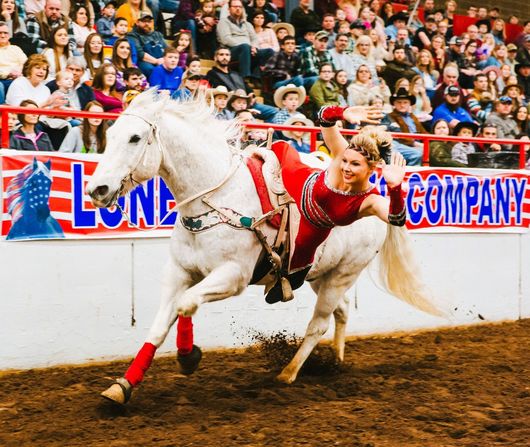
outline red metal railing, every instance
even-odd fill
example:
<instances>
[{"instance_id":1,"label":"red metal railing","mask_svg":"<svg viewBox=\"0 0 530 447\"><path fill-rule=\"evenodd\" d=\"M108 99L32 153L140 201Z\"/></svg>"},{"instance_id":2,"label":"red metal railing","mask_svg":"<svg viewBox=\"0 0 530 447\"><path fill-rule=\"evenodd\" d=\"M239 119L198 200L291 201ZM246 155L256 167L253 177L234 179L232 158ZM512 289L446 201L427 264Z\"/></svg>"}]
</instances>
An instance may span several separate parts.
<instances>
[{"instance_id":1,"label":"red metal railing","mask_svg":"<svg viewBox=\"0 0 530 447\"><path fill-rule=\"evenodd\" d=\"M0 105L1 123L1 148L9 148L8 113L20 113L24 114L28 113L60 117L94 118L115 119L120 115L116 113L102 113L55 109L41 109ZM401 133L392 133L393 137L397 139L410 139L423 141L423 165L429 165L429 144L431 140L461 142L462 138L454 136L441 136L429 134ZM530 141L510 139L496 139L494 140L482 138L466 138L465 142L478 143L494 143L506 145L514 145L519 147L519 168L524 170L526 159L526 147L530 145ZM244 125L249 128L266 129L270 128L281 131L300 131L302 127L298 126L272 125L268 123L245 123ZM303 127L304 132L310 133L310 144L311 150L316 150L317 136L320 132L320 128L316 127ZM346 129L341 132L346 135L355 135L359 131Z\"/></svg>"}]
</instances>

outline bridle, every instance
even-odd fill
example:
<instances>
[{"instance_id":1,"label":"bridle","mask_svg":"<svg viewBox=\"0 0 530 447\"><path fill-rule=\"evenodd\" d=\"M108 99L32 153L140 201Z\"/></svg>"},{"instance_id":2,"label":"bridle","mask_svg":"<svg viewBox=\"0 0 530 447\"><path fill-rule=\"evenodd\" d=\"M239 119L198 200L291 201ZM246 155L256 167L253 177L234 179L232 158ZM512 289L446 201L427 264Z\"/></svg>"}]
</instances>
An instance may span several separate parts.
<instances>
[{"instance_id":1,"label":"bridle","mask_svg":"<svg viewBox=\"0 0 530 447\"><path fill-rule=\"evenodd\" d=\"M142 120L149 125L150 129L149 134L142 148L142 150L133 168L124 176L116 193L110 203L111 207L114 203L130 225L135 228L142 231L147 231L154 230L162 226L169 216L180 208L200 198L210 197L213 193L224 185L235 173L241 164L243 159L241 155L235 156L237 162L231 163L231 167L226 176L216 185L201 191L190 197L176 204L169 210L164 218L155 226L148 229L144 229L133 223L127 214L118 202L118 199L125 188L126 183L129 182L134 185L138 185L141 183L134 179L133 174L136 169L141 163L145 166L147 147L156 141L161 157L161 164L166 157L164 147L161 140L158 126L153 122L139 115L124 111L121 115L133 116ZM207 201L202 201L210 206Z\"/></svg>"}]
</instances>

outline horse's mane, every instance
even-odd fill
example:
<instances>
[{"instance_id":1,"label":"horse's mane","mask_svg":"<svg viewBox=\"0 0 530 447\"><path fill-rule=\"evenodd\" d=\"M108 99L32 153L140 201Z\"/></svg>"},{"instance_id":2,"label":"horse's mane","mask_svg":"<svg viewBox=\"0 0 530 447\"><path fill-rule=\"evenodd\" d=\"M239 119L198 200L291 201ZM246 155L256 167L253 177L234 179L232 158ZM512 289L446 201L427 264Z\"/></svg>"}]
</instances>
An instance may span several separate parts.
<instances>
[{"instance_id":1,"label":"horse's mane","mask_svg":"<svg viewBox=\"0 0 530 447\"><path fill-rule=\"evenodd\" d=\"M201 134L207 134L211 136L210 140L215 141L221 137L226 141L232 151L240 151L241 125L234 120L229 121L216 119L213 112L214 112L213 106L208 104L205 94L200 94L195 98L191 98L177 101L169 98L160 98L156 89L151 89L137 96L132 102L128 109L142 115L148 107L156 103L160 103L160 109L168 113L175 115L179 118L189 122L194 126L201 125Z\"/></svg>"},{"instance_id":2,"label":"horse's mane","mask_svg":"<svg viewBox=\"0 0 530 447\"><path fill-rule=\"evenodd\" d=\"M37 169L34 169L34 162L30 163L23 168L9 183L6 190L6 200L8 212L12 217L12 223L14 223L24 216L22 212L24 206L23 195L28 180L32 175L42 171L50 178L50 174L49 170L44 163L37 161Z\"/></svg>"}]
</instances>

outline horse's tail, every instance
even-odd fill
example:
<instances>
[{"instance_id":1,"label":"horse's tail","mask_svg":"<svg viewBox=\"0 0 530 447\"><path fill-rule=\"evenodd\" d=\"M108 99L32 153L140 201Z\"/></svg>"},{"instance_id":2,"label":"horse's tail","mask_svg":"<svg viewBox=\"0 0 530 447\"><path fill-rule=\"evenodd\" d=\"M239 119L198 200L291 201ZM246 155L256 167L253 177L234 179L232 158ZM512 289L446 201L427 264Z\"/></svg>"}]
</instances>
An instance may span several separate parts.
<instances>
[{"instance_id":1,"label":"horse's tail","mask_svg":"<svg viewBox=\"0 0 530 447\"><path fill-rule=\"evenodd\" d=\"M438 316L445 316L445 314L434 302L434 298L420 277L420 271L414 255L410 238L405 227L398 227L387 224L387 234L380 252L379 263L379 270L380 280L388 292L389 292L401 300L427 313Z\"/></svg>"}]
</instances>

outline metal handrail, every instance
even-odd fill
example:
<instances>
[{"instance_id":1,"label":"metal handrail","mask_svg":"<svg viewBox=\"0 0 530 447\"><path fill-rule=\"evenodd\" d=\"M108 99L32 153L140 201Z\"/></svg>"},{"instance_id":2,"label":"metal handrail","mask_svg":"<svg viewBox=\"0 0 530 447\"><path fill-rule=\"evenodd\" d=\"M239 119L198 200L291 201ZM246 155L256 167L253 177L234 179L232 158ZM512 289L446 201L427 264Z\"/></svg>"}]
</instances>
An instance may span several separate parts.
<instances>
[{"instance_id":1,"label":"metal handrail","mask_svg":"<svg viewBox=\"0 0 530 447\"><path fill-rule=\"evenodd\" d=\"M28 113L51 116L62 117L94 118L111 119L117 119L120 115L119 113L97 112L92 112L72 110L19 107L4 105L0 105L1 125L1 147L9 148L8 113ZM400 133L393 132L392 135L394 139L406 139L421 140L423 143L423 165L429 165L429 144L431 140L444 141L450 141L459 142L464 141L461 137L453 136L442 136L430 134L408 133ZM490 139L473 137L464 139L466 142L475 143L493 143L509 145L515 145L519 147L519 168L524 170L526 162L526 146L530 146L530 141L513 139ZM244 127L260 129L273 129L279 131L301 131L301 126L290 126L265 123L244 123ZM304 132L310 133L310 145L312 151L316 149L317 136L321 131L320 127L315 127L303 126ZM354 135L358 133L358 130L352 130L344 129L340 131L345 135Z\"/></svg>"}]
</instances>

